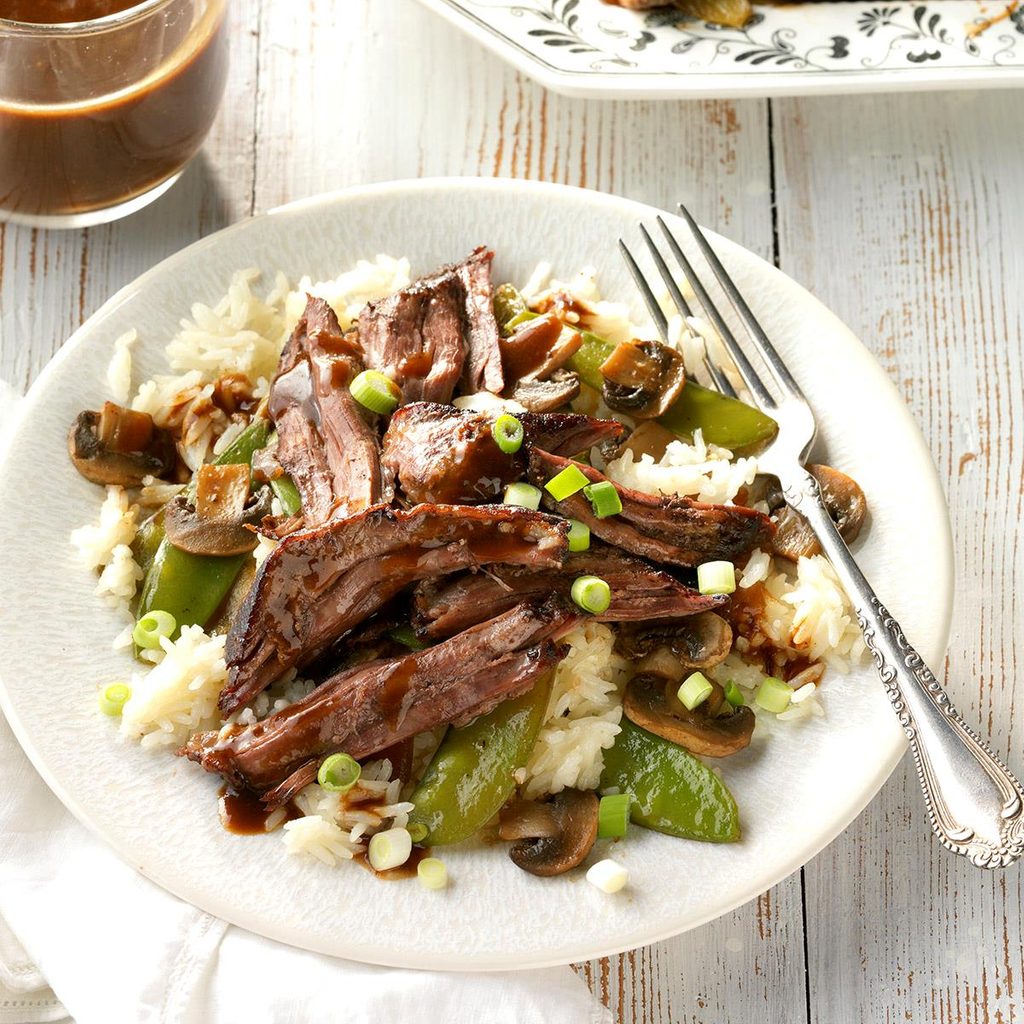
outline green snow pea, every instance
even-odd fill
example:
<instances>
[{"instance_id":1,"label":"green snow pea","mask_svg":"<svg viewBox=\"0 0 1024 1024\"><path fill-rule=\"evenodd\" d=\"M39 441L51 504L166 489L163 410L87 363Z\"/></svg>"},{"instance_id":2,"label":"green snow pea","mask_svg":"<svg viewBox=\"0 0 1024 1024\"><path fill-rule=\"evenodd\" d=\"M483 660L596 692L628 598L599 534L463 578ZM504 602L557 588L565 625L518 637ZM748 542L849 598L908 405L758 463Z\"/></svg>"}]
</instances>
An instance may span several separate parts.
<instances>
[{"instance_id":1,"label":"green snow pea","mask_svg":"<svg viewBox=\"0 0 1024 1024\"><path fill-rule=\"evenodd\" d=\"M416 805L409 821L426 827L427 835L423 842L427 846L454 844L470 837L498 812L515 788L514 771L526 764L537 737L547 707L554 675L553 671L539 679L532 690L517 698L504 702L466 726L449 729L410 800Z\"/></svg>"},{"instance_id":2,"label":"green snow pea","mask_svg":"<svg viewBox=\"0 0 1024 1024\"><path fill-rule=\"evenodd\" d=\"M719 776L701 761L679 746L642 729L624 717L621 723L622 729L611 749L605 752L601 789L616 788L633 796L631 820L641 826L678 837L709 842L734 842L741 838L737 804Z\"/></svg>"}]
</instances>

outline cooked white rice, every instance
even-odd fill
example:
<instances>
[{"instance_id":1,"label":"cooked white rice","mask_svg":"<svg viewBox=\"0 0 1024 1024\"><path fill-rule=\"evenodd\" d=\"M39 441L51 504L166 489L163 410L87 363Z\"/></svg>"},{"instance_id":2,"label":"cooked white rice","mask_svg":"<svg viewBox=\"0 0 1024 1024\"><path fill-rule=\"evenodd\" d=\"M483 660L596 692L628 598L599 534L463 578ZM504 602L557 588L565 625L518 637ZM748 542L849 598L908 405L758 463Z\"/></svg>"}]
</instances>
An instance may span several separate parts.
<instances>
[{"instance_id":1,"label":"cooked white rice","mask_svg":"<svg viewBox=\"0 0 1024 1024\"><path fill-rule=\"evenodd\" d=\"M752 484L757 472L756 458L733 458L730 450L711 444L705 444L701 430L696 430L692 444L679 440L670 443L662 457L656 461L650 454L642 454L638 460L628 448L621 457L607 464L605 472L610 479L622 485L651 494L689 496L703 502L726 503L733 501L741 489Z\"/></svg>"},{"instance_id":2,"label":"cooked white rice","mask_svg":"<svg viewBox=\"0 0 1024 1024\"><path fill-rule=\"evenodd\" d=\"M115 341L113 347L113 353L107 372L107 380L111 395L116 403L123 404L127 402L131 394L131 382L132 366L131 347L138 341L138 333L134 328L119 336Z\"/></svg>"},{"instance_id":3,"label":"cooked white rice","mask_svg":"<svg viewBox=\"0 0 1024 1024\"><path fill-rule=\"evenodd\" d=\"M105 499L100 507L98 523L80 527L72 531L70 541L77 550L80 559L90 570L108 566L114 559L114 552L118 547L131 545L136 533L138 508L129 501L128 495L124 488L117 486L107 486Z\"/></svg>"},{"instance_id":4,"label":"cooked white rice","mask_svg":"<svg viewBox=\"0 0 1024 1024\"><path fill-rule=\"evenodd\" d=\"M143 577L143 572L134 559L131 548L125 544L119 544L113 549L110 560L102 570L96 587L95 592L106 605L128 612L130 601L134 598L137 586Z\"/></svg>"},{"instance_id":5,"label":"cooked white rice","mask_svg":"<svg viewBox=\"0 0 1024 1024\"><path fill-rule=\"evenodd\" d=\"M149 672L132 674L131 696L124 707L121 722L121 734L138 741L145 747L168 747L183 744L193 732L218 726L217 703L219 694L227 679L225 656L225 637L221 635L208 636L200 626L184 626L176 641L161 639L162 658Z\"/></svg>"},{"instance_id":6,"label":"cooked white rice","mask_svg":"<svg viewBox=\"0 0 1024 1024\"><path fill-rule=\"evenodd\" d=\"M384 759L364 765L359 783L345 793L330 792L316 783L304 787L296 796L295 802L304 815L284 824L284 842L289 853L307 855L331 866L365 851L369 837L379 831L406 826L414 804L400 800L402 781L391 777L392 766L389 760Z\"/></svg>"},{"instance_id":7,"label":"cooked white rice","mask_svg":"<svg viewBox=\"0 0 1024 1024\"><path fill-rule=\"evenodd\" d=\"M628 678L628 662L614 652L614 636L608 625L589 621L566 635L569 652L557 668L545 718L536 744L526 767L525 794L530 797L559 792L566 788L592 789L597 786L603 766L603 751L611 747L620 730L622 690Z\"/></svg>"}]
</instances>

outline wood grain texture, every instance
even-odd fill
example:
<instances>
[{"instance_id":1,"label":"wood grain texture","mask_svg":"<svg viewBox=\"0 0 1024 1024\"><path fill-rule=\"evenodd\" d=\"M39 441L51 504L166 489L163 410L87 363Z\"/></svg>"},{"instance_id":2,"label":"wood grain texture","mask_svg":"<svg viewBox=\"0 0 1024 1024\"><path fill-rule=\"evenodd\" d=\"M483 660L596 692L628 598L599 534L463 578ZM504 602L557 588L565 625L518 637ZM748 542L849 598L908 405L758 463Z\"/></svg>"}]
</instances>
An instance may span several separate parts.
<instances>
[{"instance_id":1,"label":"wood grain texture","mask_svg":"<svg viewBox=\"0 0 1024 1024\"><path fill-rule=\"evenodd\" d=\"M955 700L993 731L999 751L1020 765L1024 744L1012 684L1024 631L1017 593L1024 571L1017 538L1024 500L1021 363L1024 200L1017 181L1024 151L1024 108L1013 94L775 101L675 103L597 103L549 95L408 0L233 0L233 64L226 102L203 155L175 188L149 209L120 224L80 232L49 233L0 225L0 379L21 393L72 330L113 292L159 259L225 223L316 192L380 180L461 173L536 178L610 191L666 207L684 199L704 221L779 264L836 310L876 353L921 422L947 486L957 539L958 597L949 666ZM1020 871L985 876L941 851L928 835L916 782L904 766L855 825L804 870L745 907L678 939L576 967L621 1022L652 1024L914 1022L1024 1021Z\"/></svg>"},{"instance_id":2,"label":"wood grain texture","mask_svg":"<svg viewBox=\"0 0 1024 1024\"><path fill-rule=\"evenodd\" d=\"M778 102L775 107L780 265L830 305L872 349L900 388L926 436L947 489L955 537L957 585L954 625L947 662L949 695L967 717L990 732L996 752L1021 769L1024 735L1016 656L1024 643L1020 597L1024 582L1019 536L1024 500L1022 355L1024 199L1016 181L1024 152L1024 111L1018 97L988 93ZM930 837L915 775L906 762L858 821L806 869L810 990L813 1021L1009 1022L1024 1019L1021 869L986 874L942 850Z\"/></svg>"}]
</instances>

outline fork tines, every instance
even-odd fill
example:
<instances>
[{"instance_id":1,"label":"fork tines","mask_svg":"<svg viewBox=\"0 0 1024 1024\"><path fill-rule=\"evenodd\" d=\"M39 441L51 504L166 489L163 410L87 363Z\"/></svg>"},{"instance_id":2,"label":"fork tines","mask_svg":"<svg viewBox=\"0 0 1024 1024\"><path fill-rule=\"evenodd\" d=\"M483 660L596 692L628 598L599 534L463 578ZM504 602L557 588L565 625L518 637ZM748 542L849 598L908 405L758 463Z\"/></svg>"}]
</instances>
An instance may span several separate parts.
<instances>
[{"instance_id":1,"label":"fork tines","mask_svg":"<svg viewBox=\"0 0 1024 1024\"><path fill-rule=\"evenodd\" d=\"M751 341L771 373L784 398L804 400L799 387L691 214L681 203L679 210L698 248L747 331ZM672 256L692 290L697 302L721 338L740 376L755 402L765 410L776 410L778 402L753 366L704 285L677 239L660 215L657 223ZM662 340L668 342L668 320L654 292L626 244L620 239L620 250ZM640 224L640 232L673 304L684 318L692 316L693 312L665 258L645 226ZM724 371L711 357L705 345L704 364L716 389L735 398L735 392Z\"/></svg>"}]
</instances>

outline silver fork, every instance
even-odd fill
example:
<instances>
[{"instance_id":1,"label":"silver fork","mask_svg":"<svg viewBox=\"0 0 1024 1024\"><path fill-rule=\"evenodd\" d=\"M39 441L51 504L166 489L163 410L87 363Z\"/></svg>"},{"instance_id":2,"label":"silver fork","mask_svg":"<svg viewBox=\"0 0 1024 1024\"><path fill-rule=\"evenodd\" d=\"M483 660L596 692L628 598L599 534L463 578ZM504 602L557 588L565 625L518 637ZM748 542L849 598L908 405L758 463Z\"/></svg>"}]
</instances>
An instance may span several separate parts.
<instances>
[{"instance_id":1,"label":"silver fork","mask_svg":"<svg viewBox=\"0 0 1024 1024\"><path fill-rule=\"evenodd\" d=\"M1006 866L1024 854L1024 791L1012 773L961 717L932 673L868 583L824 506L818 484L803 466L817 433L814 415L803 393L690 213L681 204L679 208L698 248L743 325L750 343L770 372L770 384L758 375L663 218L656 219L668 248L708 318L713 323L755 404L778 422L778 435L758 458L760 471L778 476L786 502L808 519L852 602L867 646L874 658L881 679L911 747L932 828L943 846L984 868ZM668 342L668 323L654 293L623 240L619 247L659 333ZM685 317L692 313L664 257L643 224L641 234L673 302ZM723 370L705 353L705 366L715 386L728 395L736 395Z\"/></svg>"}]
</instances>

